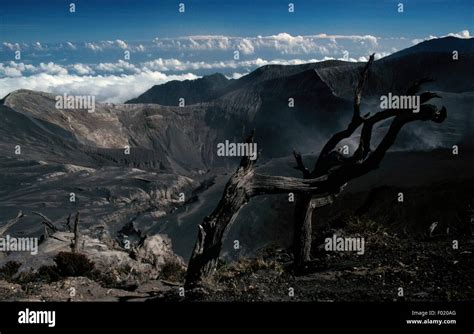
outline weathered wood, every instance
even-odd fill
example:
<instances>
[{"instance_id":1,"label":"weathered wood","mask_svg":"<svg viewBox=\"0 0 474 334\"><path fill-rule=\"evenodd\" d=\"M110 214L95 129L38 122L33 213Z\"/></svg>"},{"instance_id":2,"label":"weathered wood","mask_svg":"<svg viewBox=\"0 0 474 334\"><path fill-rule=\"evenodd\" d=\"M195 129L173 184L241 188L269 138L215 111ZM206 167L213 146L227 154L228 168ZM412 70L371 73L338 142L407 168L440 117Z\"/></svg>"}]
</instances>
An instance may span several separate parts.
<instances>
[{"instance_id":1,"label":"weathered wood","mask_svg":"<svg viewBox=\"0 0 474 334\"><path fill-rule=\"evenodd\" d=\"M216 268L222 246L222 240L225 230L236 218L240 210L247 202L250 197L248 191L252 178L254 174L251 160L243 158L241 165L228 182L225 187L224 194L221 199L216 208L204 221L199 227L198 236L187 270L185 287L188 287L208 276L212 275Z\"/></svg>"},{"instance_id":2,"label":"weathered wood","mask_svg":"<svg viewBox=\"0 0 474 334\"><path fill-rule=\"evenodd\" d=\"M310 178L310 172L308 168L305 165L303 161L302 156L299 151L294 150L293 153L294 156L297 164L294 168L301 171L303 174L303 178L308 179L306 178Z\"/></svg>"},{"instance_id":3,"label":"weathered wood","mask_svg":"<svg viewBox=\"0 0 474 334\"><path fill-rule=\"evenodd\" d=\"M49 238L49 234L48 229L46 225L43 225L44 230L43 237L42 242L43 240L43 242Z\"/></svg>"},{"instance_id":4,"label":"weathered wood","mask_svg":"<svg viewBox=\"0 0 474 334\"><path fill-rule=\"evenodd\" d=\"M294 264L295 268L299 268L312 259L311 258L312 230L312 221L313 213L319 208L332 204L334 200L334 196L330 195L322 197L313 196L306 194L303 194L296 196L294 232L293 252L294 256Z\"/></svg>"},{"instance_id":5,"label":"weathered wood","mask_svg":"<svg viewBox=\"0 0 474 334\"><path fill-rule=\"evenodd\" d=\"M71 221L72 213L70 213L67 218L66 221L66 225L65 223L67 230L67 231L71 232L71 227L70 225Z\"/></svg>"},{"instance_id":6,"label":"weathered wood","mask_svg":"<svg viewBox=\"0 0 474 334\"><path fill-rule=\"evenodd\" d=\"M72 252L75 253L77 252L79 241L80 237L78 228L79 222L79 214L80 216L79 210L76 214L73 231L74 235L74 236L73 240L71 244Z\"/></svg>"},{"instance_id":7,"label":"weathered wood","mask_svg":"<svg viewBox=\"0 0 474 334\"><path fill-rule=\"evenodd\" d=\"M39 216L44 219L43 220L42 223L46 225L53 233L58 231L57 227L54 224L51 219L50 219L46 216L43 214L39 212L34 212L34 211L31 213Z\"/></svg>"},{"instance_id":8,"label":"weathered wood","mask_svg":"<svg viewBox=\"0 0 474 334\"><path fill-rule=\"evenodd\" d=\"M4 236L2 235L10 228L18 222L24 215L22 211L20 210L15 218L12 219L7 222L4 226L0 227L0 236Z\"/></svg>"},{"instance_id":9,"label":"weathered wood","mask_svg":"<svg viewBox=\"0 0 474 334\"><path fill-rule=\"evenodd\" d=\"M293 251L295 268L300 268L305 262L310 261L312 236L312 215L313 209L310 205L312 195L306 194L295 195L294 222Z\"/></svg>"}]
</instances>

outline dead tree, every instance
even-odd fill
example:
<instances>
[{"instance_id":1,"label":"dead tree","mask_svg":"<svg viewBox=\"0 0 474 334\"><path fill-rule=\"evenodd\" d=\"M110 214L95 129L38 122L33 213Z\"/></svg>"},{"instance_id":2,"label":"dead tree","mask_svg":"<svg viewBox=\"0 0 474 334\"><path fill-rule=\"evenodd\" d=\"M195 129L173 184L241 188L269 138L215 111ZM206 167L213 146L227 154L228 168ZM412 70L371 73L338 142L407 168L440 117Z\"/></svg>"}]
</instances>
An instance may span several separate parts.
<instances>
[{"instance_id":1,"label":"dead tree","mask_svg":"<svg viewBox=\"0 0 474 334\"><path fill-rule=\"evenodd\" d=\"M42 243L44 240L48 239L50 235L52 235L58 231L57 227L54 225L53 221L46 216L40 212L34 212L34 211L31 213L40 216L43 220L42 219L42 223L44 226L44 232L43 237L40 239Z\"/></svg>"},{"instance_id":2,"label":"dead tree","mask_svg":"<svg viewBox=\"0 0 474 334\"><path fill-rule=\"evenodd\" d=\"M298 261L302 262L309 258L311 239L311 218L314 208L330 204L348 182L365 174L379 166L386 152L393 144L399 132L405 124L418 120L440 123L445 120L447 114L445 106L439 109L435 106L425 103L439 95L429 92L420 94L420 107L418 113L411 109L385 109L374 114L360 115L360 103L362 88L369 68L373 60L373 54L364 69L355 94L353 115L351 121L346 129L333 135L323 147L313 171L309 171L304 165L301 154L294 152L298 168L303 172L303 178L264 175L255 173L254 166L255 161L247 157L243 157L239 166L226 185L221 199L216 208L198 227L198 237L188 265L185 284L188 289L213 274L216 268L222 246L223 234L236 218L241 208L254 196L261 195L293 192L298 196L300 220L300 231L295 232L299 236ZM342 140L351 136L362 125L358 147L351 156L346 157L335 149ZM371 150L372 131L375 124L391 118L390 128L375 149ZM431 80L424 79L417 82L407 90L407 95L416 95L422 84ZM247 143L253 143L253 134L247 139Z\"/></svg>"},{"instance_id":3,"label":"dead tree","mask_svg":"<svg viewBox=\"0 0 474 334\"><path fill-rule=\"evenodd\" d=\"M70 213L67 218L66 221L66 222L65 226L67 231L71 232L71 227L70 225L71 221L72 213Z\"/></svg>"},{"instance_id":4,"label":"dead tree","mask_svg":"<svg viewBox=\"0 0 474 334\"><path fill-rule=\"evenodd\" d=\"M324 146L312 171L307 168L304 163L301 154L295 150L293 153L297 164L294 168L302 172L302 177L306 179L326 174L329 169L341 164L344 160L342 156L333 150L340 141L352 135L355 130L362 124L364 120L360 115L360 108L362 91L368 76L369 69L375 59L372 54L363 69L354 93L353 109L353 113L351 121L346 129L332 136L330 140ZM300 194L295 197L294 232L293 246L294 266L296 270L303 269L304 264L310 261L312 238L312 222L313 212L319 208L332 203L332 201L325 201L321 202L317 194L309 194Z\"/></svg>"},{"instance_id":5,"label":"dead tree","mask_svg":"<svg viewBox=\"0 0 474 334\"><path fill-rule=\"evenodd\" d=\"M4 226L0 227L0 237L2 237L6 231L14 225L22 218L25 216L21 210L20 210L15 218L12 219L7 222Z\"/></svg>"},{"instance_id":6,"label":"dead tree","mask_svg":"<svg viewBox=\"0 0 474 334\"><path fill-rule=\"evenodd\" d=\"M71 242L71 249L72 253L77 253L78 246L79 242L80 234L78 229L79 221L79 214L80 216L79 210L76 214L73 231L74 235L73 239Z\"/></svg>"}]
</instances>

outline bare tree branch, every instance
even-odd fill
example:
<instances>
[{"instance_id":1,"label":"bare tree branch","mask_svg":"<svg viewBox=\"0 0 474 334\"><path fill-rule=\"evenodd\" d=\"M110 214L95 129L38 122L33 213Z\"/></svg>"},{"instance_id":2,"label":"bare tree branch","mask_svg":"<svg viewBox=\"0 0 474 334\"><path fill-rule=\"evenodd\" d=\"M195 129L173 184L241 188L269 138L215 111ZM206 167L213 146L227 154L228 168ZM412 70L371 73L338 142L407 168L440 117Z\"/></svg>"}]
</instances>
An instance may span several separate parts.
<instances>
[{"instance_id":1,"label":"bare tree branch","mask_svg":"<svg viewBox=\"0 0 474 334\"><path fill-rule=\"evenodd\" d=\"M326 157L336 146L340 141L351 136L358 127L362 124L363 120L360 114L360 107L362 90L368 76L368 71L374 60L374 54L372 54L364 67L354 94L353 111L352 119L347 128L346 129L335 134L330 138L322 149L319 156L315 166L314 170L317 170L321 163Z\"/></svg>"},{"instance_id":2,"label":"bare tree branch","mask_svg":"<svg viewBox=\"0 0 474 334\"><path fill-rule=\"evenodd\" d=\"M308 168L306 168L303 162L301 154L298 151L294 150L293 153L294 156L297 164L294 168L301 171L303 173L303 177L305 178L309 178L310 176L310 172Z\"/></svg>"},{"instance_id":3,"label":"bare tree branch","mask_svg":"<svg viewBox=\"0 0 474 334\"><path fill-rule=\"evenodd\" d=\"M0 236L4 236L2 235L10 228L18 222L24 215L22 211L20 210L15 218L12 219L7 222L4 226L0 227Z\"/></svg>"},{"instance_id":4,"label":"bare tree branch","mask_svg":"<svg viewBox=\"0 0 474 334\"><path fill-rule=\"evenodd\" d=\"M39 216L44 219L43 220L42 223L44 224L54 232L58 231L58 230L52 221L53 220L51 220L43 214L39 212L33 212L31 213Z\"/></svg>"},{"instance_id":5,"label":"bare tree branch","mask_svg":"<svg viewBox=\"0 0 474 334\"><path fill-rule=\"evenodd\" d=\"M363 162L344 165L339 168L332 171L328 176L328 182L337 186L354 178L361 176L378 167L386 152L393 144L399 132L405 124L417 120L427 121L428 120L438 123L442 122L446 119L447 113L445 106L439 109L436 106L428 104L420 105L420 110L417 114L410 111L405 111L396 116L392 122L388 131L377 147Z\"/></svg>"},{"instance_id":6,"label":"bare tree branch","mask_svg":"<svg viewBox=\"0 0 474 334\"><path fill-rule=\"evenodd\" d=\"M80 237L78 228L79 222L79 214L80 216L79 210L76 214L74 225L74 236L73 241L71 245L72 251L74 253L78 252L77 251L79 240Z\"/></svg>"},{"instance_id":7,"label":"bare tree branch","mask_svg":"<svg viewBox=\"0 0 474 334\"><path fill-rule=\"evenodd\" d=\"M435 122L440 123L444 121L447 113L445 108L438 109L435 105L423 104L433 98L440 98L437 94L428 92L422 93L420 99L421 104L418 112L408 109L391 109L383 110L369 117L360 117L360 105L363 86L368 74L368 70L374 58L372 54L363 70L358 84L355 90L353 118L346 129L332 136L323 148L312 173L306 168L299 152L293 152L297 165L295 169L302 171L303 178L264 175L255 173L253 168L255 161L246 156L242 158L240 165L225 186L224 193L215 210L199 225L198 236L187 270L185 286L189 287L199 282L205 277L212 275L215 270L221 249L224 232L232 224L242 207L254 196L265 194L272 194L294 192L300 195L307 210L302 210L302 234L300 240L303 245L307 245L311 240L311 224L312 210L316 207L320 207L331 203L349 181L362 175L378 167L386 152L393 144L399 132L405 124L418 120ZM358 147L353 155L347 158L332 149L343 139L350 137L357 128L362 125L362 129ZM374 124L390 118L394 118L387 132L374 151L369 151ZM419 91L421 84L429 81L423 78L407 90L415 94ZM303 260L309 256L308 247L302 247L299 260ZM254 132L245 142L253 143Z\"/></svg>"},{"instance_id":8,"label":"bare tree branch","mask_svg":"<svg viewBox=\"0 0 474 334\"><path fill-rule=\"evenodd\" d=\"M68 231L70 232L71 230L71 225L70 227L72 213L70 213L67 218L66 222L65 226L66 225Z\"/></svg>"}]
</instances>

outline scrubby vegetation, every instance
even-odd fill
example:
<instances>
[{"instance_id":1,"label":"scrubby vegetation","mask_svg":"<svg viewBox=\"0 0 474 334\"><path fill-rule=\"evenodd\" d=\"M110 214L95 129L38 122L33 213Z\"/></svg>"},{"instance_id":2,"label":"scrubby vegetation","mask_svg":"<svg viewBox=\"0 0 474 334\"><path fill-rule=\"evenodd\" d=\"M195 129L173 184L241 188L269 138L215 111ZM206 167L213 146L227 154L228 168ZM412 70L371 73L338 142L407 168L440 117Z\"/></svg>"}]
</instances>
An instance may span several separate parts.
<instances>
[{"instance_id":1,"label":"scrubby vegetation","mask_svg":"<svg viewBox=\"0 0 474 334\"><path fill-rule=\"evenodd\" d=\"M76 276L83 276L90 277L94 271L94 263L88 259L85 255L79 253L61 252L56 255L54 260L56 264L56 271L61 277Z\"/></svg>"},{"instance_id":2,"label":"scrubby vegetation","mask_svg":"<svg viewBox=\"0 0 474 334\"><path fill-rule=\"evenodd\" d=\"M0 279L3 279L9 282L25 284L32 282L54 282L66 277L77 277L81 276L96 280L103 277L101 273L95 269L94 263L84 255L79 253L61 252L54 257L55 265L49 266L42 266L36 271L31 270L18 273L22 263L11 261L7 262L0 270Z\"/></svg>"},{"instance_id":3,"label":"scrubby vegetation","mask_svg":"<svg viewBox=\"0 0 474 334\"><path fill-rule=\"evenodd\" d=\"M170 260L165 263L161 269L161 272L159 278L161 279L170 281L175 282L180 282L184 280L185 274L185 270L181 264L179 262Z\"/></svg>"},{"instance_id":4,"label":"scrubby vegetation","mask_svg":"<svg viewBox=\"0 0 474 334\"><path fill-rule=\"evenodd\" d=\"M19 268L21 267L21 263L14 261L8 261L4 266L0 268L0 279L2 279L8 281L12 281Z\"/></svg>"}]
</instances>

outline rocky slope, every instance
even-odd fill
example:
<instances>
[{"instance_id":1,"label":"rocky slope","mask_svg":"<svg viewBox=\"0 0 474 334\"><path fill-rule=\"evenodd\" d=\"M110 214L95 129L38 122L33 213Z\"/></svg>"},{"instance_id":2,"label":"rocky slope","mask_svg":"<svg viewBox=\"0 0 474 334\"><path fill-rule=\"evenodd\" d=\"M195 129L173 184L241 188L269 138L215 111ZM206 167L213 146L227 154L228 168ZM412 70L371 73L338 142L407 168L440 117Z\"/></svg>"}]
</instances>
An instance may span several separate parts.
<instances>
[{"instance_id":1,"label":"rocky slope","mask_svg":"<svg viewBox=\"0 0 474 334\"><path fill-rule=\"evenodd\" d=\"M157 105L128 105L96 104L94 113L89 113L85 110L64 110L55 108L55 96L51 94L20 90L8 95L4 100L0 114L2 118L0 130L4 139L2 142L6 155L13 153L10 145L10 152L5 148L6 144L13 145L19 144L24 146L23 153L25 157L37 157L36 151L41 150L46 160L59 161L95 166L108 165L116 165L167 170L180 172L188 168L197 170L206 168L212 160L211 147L213 136L204 120L204 109L197 107L189 108L165 107ZM125 146L130 146L130 155L124 154Z\"/></svg>"},{"instance_id":2,"label":"rocky slope","mask_svg":"<svg viewBox=\"0 0 474 334\"><path fill-rule=\"evenodd\" d=\"M194 104L209 101L221 95L232 82L232 80L228 80L225 76L219 73L205 76L199 79L194 80L176 81L171 81L161 85L154 86L144 93L136 98L130 100L126 102L130 104L141 103L153 103L168 106L177 106L179 103L179 99L184 98L184 104Z\"/></svg>"},{"instance_id":3,"label":"rocky slope","mask_svg":"<svg viewBox=\"0 0 474 334\"><path fill-rule=\"evenodd\" d=\"M241 138L252 128L258 129L256 137L265 157L278 157L285 156L295 147L303 151L317 150L321 145L322 140L345 124L350 116L354 85L357 81L363 64L338 61L326 61L324 62L291 66L271 65L264 66L237 80L230 81L211 99L204 86L194 85L192 91L203 97L196 101L196 106L205 101L207 124L214 129L224 129L226 137ZM402 138L395 144L400 148L414 148L419 149L450 145L454 141L461 141L472 133L465 125L472 126L474 119L472 112L474 87L470 75L474 61L474 39L460 39L451 37L429 40L376 61L372 68L364 91L363 112L379 110L380 96L390 93L403 94L412 83L422 78L430 77L436 80L432 83L424 86L425 89L438 92L444 99L437 102L450 108L447 130L430 125L421 127L411 126L405 131L411 139L414 135L418 140L409 140ZM153 96L153 100L137 98L132 101L136 103L147 102L162 103L167 97L166 85L154 86L146 95ZM175 90L180 91L189 86L189 82L175 83ZM209 76L206 81L214 80L217 86L222 79ZM458 60L453 60L453 50L458 51ZM289 98L294 98L294 107L289 107Z\"/></svg>"},{"instance_id":4,"label":"rocky slope","mask_svg":"<svg viewBox=\"0 0 474 334\"><path fill-rule=\"evenodd\" d=\"M41 221L32 211L42 212L58 224L64 224L71 213L81 211L81 231L90 233L91 245L95 242L93 231L103 228L115 241L126 235L136 226L147 235L166 234L173 242L173 250L186 260L193 246L197 224L215 208L224 186L238 159L216 156L216 143L226 140L240 142L252 129L256 129L256 141L262 153L257 169L268 174L300 176L293 168L292 149L296 148L311 155L304 158L314 162L314 155L331 134L346 126L352 112L352 91L363 63L328 62L291 66L265 66L235 81L216 75L190 82L175 82L155 87L130 104L96 104L95 111L55 109L55 95L24 90L14 91L0 102L0 221L2 225L22 210L26 215L7 232L14 235L39 236L44 232ZM461 213L469 199L471 188L462 185L472 183L472 151L467 149L472 140L474 121L474 89L468 76L472 67L472 40L443 39L422 43L410 52L402 52L375 62L363 99L363 111L377 111L379 94L401 91L412 81L428 75L437 77L437 81L427 87L438 92L444 98L439 102L448 108L448 120L442 124L410 124L398 137L394 150L444 149L429 153L405 152L389 154L379 170L356 181L347 190L347 205L353 212L363 207L363 197L378 196L377 210L366 213L381 224L390 223L384 216L411 217L412 211L391 212L396 186L405 187L416 196L410 203L426 205L440 201L447 194L457 194L457 202L441 213L440 226L449 227L448 217ZM291 244L292 209L285 196L265 196L251 201L242 211L225 239L224 254L226 259L252 255L270 242L286 248ZM423 233L435 216L417 218L415 231ZM174 105L177 96L189 91L184 108ZM454 63L449 57L454 46L460 50L460 59ZM336 206L323 217L338 217L343 208ZM455 144L460 146L460 155L454 157L450 151ZM242 248L235 252L232 246L234 240L239 240ZM406 226L392 226L391 234L400 232ZM388 185L373 196L369 189ZM165 104L143 103L142 98ZM382 124L375 139L387 128ZM442 182L447 185L431 187L432 183ZM290 97L294 99L294 107L288 105ZM131 154L124 153L128 145ZM76 201L69 200L72 192Z\"/></svg>"}]
</instances>

